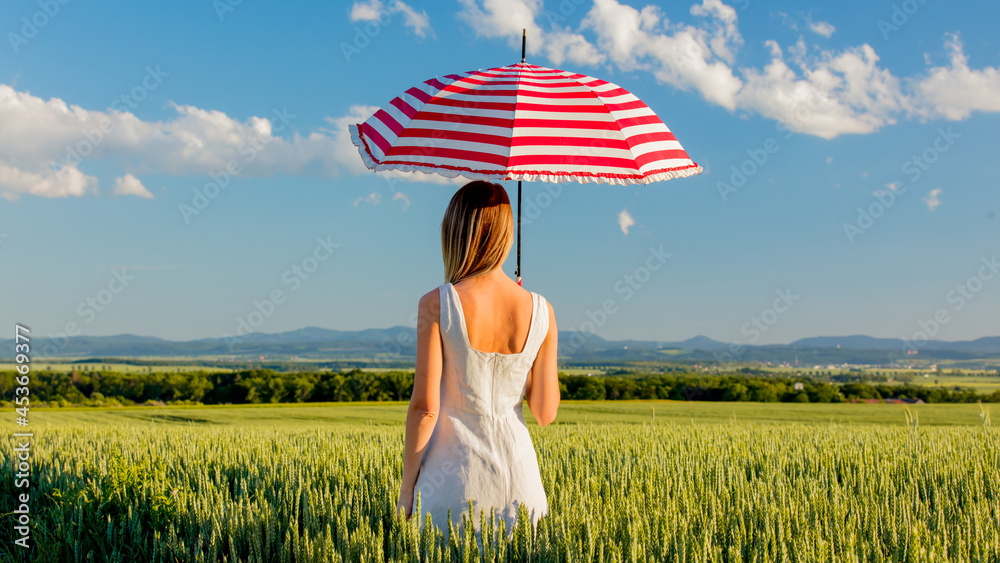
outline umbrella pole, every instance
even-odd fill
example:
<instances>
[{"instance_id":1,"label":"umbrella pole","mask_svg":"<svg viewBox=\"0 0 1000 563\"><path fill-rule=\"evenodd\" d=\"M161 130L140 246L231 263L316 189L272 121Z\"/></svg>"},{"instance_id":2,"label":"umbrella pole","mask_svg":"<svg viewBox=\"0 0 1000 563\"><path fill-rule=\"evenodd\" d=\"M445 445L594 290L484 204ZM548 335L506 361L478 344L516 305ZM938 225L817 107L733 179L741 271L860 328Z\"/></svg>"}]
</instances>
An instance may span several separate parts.
<instances>
[{"instance_id":1,"label":"umbrella pole","mask_svg":"<svg viewBox=\"0 0 1000 563\"><path fill-rule=\"evenodd\" d=\"M521 261L521 189L521 180L518 181L517 206L518 213L517 220L517 266L515 276L516 274L518 286L521 286L521 269L520 265Z\"/></svg>"},{"instance_id":2,"label":"umbrella pole","mask_svg":"<svg viewBox=\"0 0 1000 563\"><path fill-rule=\"evenodd\" d=\"M522 278L521 279L520 260L520 256L521 224L521 179L518 183L517 205L518 209L517 226L517 266L515 276L516 274L518 286L521 286ZM525 63L526 41L526 29L522 29L522 63Z\"/></svg>"}]
</instances>

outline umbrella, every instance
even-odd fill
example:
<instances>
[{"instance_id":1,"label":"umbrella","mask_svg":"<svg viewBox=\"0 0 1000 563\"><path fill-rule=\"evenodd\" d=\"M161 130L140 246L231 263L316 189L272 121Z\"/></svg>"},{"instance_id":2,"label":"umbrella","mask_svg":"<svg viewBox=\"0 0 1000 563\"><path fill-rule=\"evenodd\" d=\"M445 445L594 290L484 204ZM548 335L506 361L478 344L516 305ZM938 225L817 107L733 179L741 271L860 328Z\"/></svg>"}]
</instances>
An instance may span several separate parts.
<instances>
[{"instance_id":1,"label":"umbrella","mask_svg":"<svg viewBox=\"0 0 1000 563\"><path fill-rule=\"evenodd\" d=\"M586 75L528 64L524 61L525 39L522 35L522 62L513 65L465 72L430 79L403 92L362 123L349 125L352 140L368 168L375 170L418 171L452 177L462 176L470 179L517 180L517 284L521 284L520 249L521 181L598 182L622 185L653 182L699 174L703 169L693 162L663 121L639 98L615 84Z\"/></svg>"}]
</instances>

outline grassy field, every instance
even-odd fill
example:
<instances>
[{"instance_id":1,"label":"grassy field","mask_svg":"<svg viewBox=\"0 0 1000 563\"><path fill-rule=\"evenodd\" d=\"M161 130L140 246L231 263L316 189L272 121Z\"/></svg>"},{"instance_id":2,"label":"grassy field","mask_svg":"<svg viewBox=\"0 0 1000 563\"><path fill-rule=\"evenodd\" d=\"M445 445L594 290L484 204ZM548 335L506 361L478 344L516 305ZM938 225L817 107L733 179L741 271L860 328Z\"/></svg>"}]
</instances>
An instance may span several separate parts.
<instances>
[{"instance_id":1,"label":"grassy field","mask_svg":"<svg viewBox=\"0 0 1000 563\"><path fill-rule=\"evenodd\" d=\"M741 423L778 424L785 423L906 426L908 410L917 417L918 426L979 426L981 410L978 404L934 404L912 405L890 404L846 404L662 401L577 401L563 400L554 425L598 424L617 423L669 425L724 423ZM110 424L119 422L138 423L173 423L219 425L340 425L345 424L403 425L407 402L354 402L350 403L322 403L155 407L36 409L31 411L32 425L68 426L87 423ZM0 428L12 431L16 428L11 417L4 417L0 422ZM525 405L523 412L528 426L537 426ZM1000 405L984 404L982 409L998 411L994 415L1000 418Z\"/></svg>"},{"instance_id":2,"label":"grassy field","mask_svg":"<svg viewBox=\"0 0 1000 563\"><path fill-rule=\"evenodd\" d=\"M973 387L978 393L989 394L1000 389L1000 377L995 376L971 375L958 376L948 375L934 375L932 374L927 377L914 378L913 384L931 387L953 388L954 387Z\"/></svg>"},{"instance_id":3,"label":"grassy field","mask_svg":"<svg viewBox=\"0 0 1000 563\"><path fill-rule=\"evenodd\" d=\"M534 534L525 517L514 530L495 530L486 522L478 539L467 525L461 533L447 534L447 521L418 529L419 516L406 522L392 518L401 469L405 403L357 403L199 407L32 410L32 536L35 561L675 561L928 561L1000 561L1000 430L982 424L978 404L925 405L564 401L555 424L540 429L525 409L550 507ZM0 504L15 507L12 457L0 455ZM17 560L12 524L0 526L0 560ZM8 416L0 424L9 436L17 430ZM907 424L907 407L920 423Z\"/></svg>"}]
</instances>

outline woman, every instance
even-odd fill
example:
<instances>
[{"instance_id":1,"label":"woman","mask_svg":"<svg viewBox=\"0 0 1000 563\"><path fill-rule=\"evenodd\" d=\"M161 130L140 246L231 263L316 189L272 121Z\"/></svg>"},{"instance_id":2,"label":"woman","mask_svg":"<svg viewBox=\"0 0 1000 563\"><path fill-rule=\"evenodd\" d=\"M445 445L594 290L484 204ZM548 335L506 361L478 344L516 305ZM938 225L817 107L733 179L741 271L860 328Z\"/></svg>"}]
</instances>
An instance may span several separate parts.
<instances>
[{"instance_id":1,"label":"woman","mask_svg":"<svg viewBox=\"0 0 1000 563\"><path fill-rule=\"evenodd\" d=\"M448 534L448 508L457 531L472 500L475 530L479 532L481 510L489 522L491 507L504 522L508 533L514 528L519 504L525 506L534 526L548 511L547 497L541 481L536 454L522 414L522 401L526 397L532 415L541 427L554 421L560 400L557 373L557 328L553 309L541 295L525 290L505 275L501 267L510 252L513 235L513 219L509 200L503 186L478 180L465 185L451 198L440 229L446 282L419 299L415 380L406 420L403 475L397 508L410 518L419 493L422 511L431 514L433 524ZM425 516L419 515L422 530Z\"/></svg>"}]
</instances>

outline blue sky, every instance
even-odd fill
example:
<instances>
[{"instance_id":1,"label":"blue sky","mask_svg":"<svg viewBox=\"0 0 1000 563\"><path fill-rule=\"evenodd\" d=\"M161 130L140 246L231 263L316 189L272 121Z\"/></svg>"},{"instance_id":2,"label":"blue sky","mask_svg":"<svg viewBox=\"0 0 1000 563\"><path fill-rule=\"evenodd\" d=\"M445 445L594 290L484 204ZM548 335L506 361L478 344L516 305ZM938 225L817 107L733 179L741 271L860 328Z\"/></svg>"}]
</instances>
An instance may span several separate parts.
<instances>
[{"instance_id":1,"label":"blue sky","mask_svg":"<svg viewBox=\"0 0 1000 563\"><path fill-rule=\"evenodd\" d=\"M434 76L519 62L521 28L529 28L529 62L604 78L632 91L656 111L704 171L700 176L639 186L528 183L522 188L525 202L551 202L523 226L523 287L544 294L555 307L560 330L591 330L608 339L680 340L700 334L742 344L782 343L809 336L859 334L910 339L923 330L939 339L958 340L999 334L1000 278L990 267L1000 250L997 132L1000 120L1000 47L993 26L1000 9L994 2L830 2L649 3L624 0L270 3L202 0L153 3L97 3L11 0L0 5L0 242L2 319L28 324L36 335L60 335L71 322L85 335L132 333L180 340L231 334L254 310L263 310L257 331L275 332L313 326L347 330L410 324L419 296L443 282L438 225L456 184L431 177L386 177L366 171L345 130L404 90ZM216 179L226 187L199 203L197 193ZM94 133L104 117L114 118L105 134ZM240 174L226 174L226 162L237 162ZM282 303L264 303L278 289ZM660 249L670 257L647 262ZM513 277L514 252L504 268Z\"/></svg>"}]
</instances>

